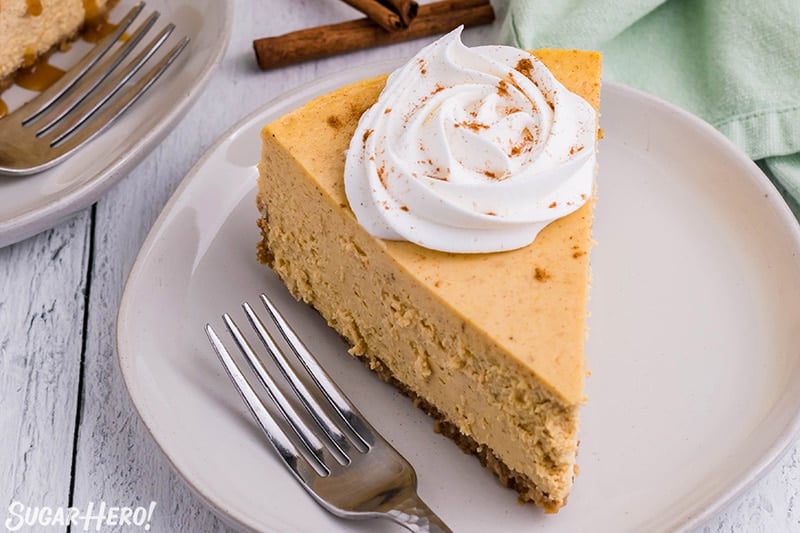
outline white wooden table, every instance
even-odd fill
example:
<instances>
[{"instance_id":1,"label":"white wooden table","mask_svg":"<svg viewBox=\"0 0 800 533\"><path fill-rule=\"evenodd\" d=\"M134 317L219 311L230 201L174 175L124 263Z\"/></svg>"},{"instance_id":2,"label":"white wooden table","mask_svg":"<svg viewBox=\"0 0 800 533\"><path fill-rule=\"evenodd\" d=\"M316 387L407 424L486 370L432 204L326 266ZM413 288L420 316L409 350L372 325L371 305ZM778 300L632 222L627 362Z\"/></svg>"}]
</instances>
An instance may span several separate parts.
<instances>
[{"instance_id":1,"label":"white wooden table","mask_svg":"<svg viewBox=\"0 0 800 533\"><path fill-rule=\"evenodd\" d=\"M151 523L153 531L226 531L225 527L171 470L137 416L125 390L116 363L114 330L116 313L124 282L140 246L165 202L192 165L226 129L271 98L318 77L360 63L390 57L407 57L427 40L372 50L267 72L255 69L251 43L254 38L358 16L357 12L334 0L237 0L232 38L226 55L203 95L171 134L144 161L94 205L57 227L0 251L0 525L6 520L10 502L19 501L30 506L73 506L84 509L91 502L133 507L158 502ZM753 487L700 530L704 532L800 531L800 446L796 446ZM465 33L468 45L492 41L498 24Z\"/></svg>"}]
</instances>

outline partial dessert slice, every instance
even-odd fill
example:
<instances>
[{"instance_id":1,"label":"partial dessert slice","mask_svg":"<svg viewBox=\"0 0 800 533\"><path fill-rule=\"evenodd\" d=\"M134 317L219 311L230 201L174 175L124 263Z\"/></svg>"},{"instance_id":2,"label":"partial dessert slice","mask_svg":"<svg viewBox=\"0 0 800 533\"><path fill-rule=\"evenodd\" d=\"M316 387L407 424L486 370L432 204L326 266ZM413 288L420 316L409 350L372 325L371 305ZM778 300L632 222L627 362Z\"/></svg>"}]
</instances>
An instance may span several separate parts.
<instances>
[{"instance_id":1,"label":"partial dessert slice","mask_svg":"<svg viewBox=\"0 0 800 533\"><path fill-rule=\"evenodd\" d=\"M263 239L259 246L259 259L273 267L295 297L312 305L351 345L350 352L398 387L438 421L438 429L475 455L507 485L517 490L522 500L532 500L549 512L556 512L566 501L577 469L578 409L583 402L584 358L593 201L547 226L531 245L507 253L457 254L434 251L406 242L380 240L367 233L353 216L343 186L345 152L362 113L376 101L386 78L367 79L316 99L266 126L262 132L263 148L257 199ZM598 109L601 67L599 53L578 51L544 50L533 52L565 86Z\"/></svg>"},{"instance_id":2,"label":"partial dessert slice","mask_svg":"<svg viewBox=\"0 0 800 533\"><path fill-rule=\"evenodd\" d=\"M109 0L2 0L0 4L0 68L0 87L9 83L13 74L21 67L30 65L39 56L75 36L87 20L99 17L106 9Z\"/></svg>"}]
</instances>

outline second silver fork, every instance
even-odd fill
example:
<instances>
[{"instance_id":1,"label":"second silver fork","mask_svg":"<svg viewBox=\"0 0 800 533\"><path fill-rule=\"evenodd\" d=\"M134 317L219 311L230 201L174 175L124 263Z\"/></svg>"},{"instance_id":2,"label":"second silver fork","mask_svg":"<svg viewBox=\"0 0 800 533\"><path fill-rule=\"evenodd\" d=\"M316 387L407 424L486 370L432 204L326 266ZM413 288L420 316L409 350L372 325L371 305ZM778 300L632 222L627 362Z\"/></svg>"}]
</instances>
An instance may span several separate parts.
<instances>
[{"instance_id":1,"label":"second silver fork","mask_svg":"<svg viewBox=\"0 0 800 533\"><path fill-rule=\"evenodd\" d=\"M240 329L228 314L222 315L226 326L251 369L269 395L280 414L279 419L264 405L212 327L206 324L206 332L213 347L249 409L286 466L312 497L331 513L346 519L388 518L412 531L450 532L449 528L417 495L417 479L413 468L363 417L330 378L268 298L262 294L261 299L285 341L313 381L316 392L312 393L295 371L275 339L249 304L242 304L248 320L266 349L313 420L308 422L292 405L260 360Z\"/></svg>"},{"instance_id":2,"label":"second silver fork","mask_svg":"<svg viewBox=\"0 0 800 533\"><path fill-rule=\"evenodd\" d=\"M158 11L151 14L105 61L101 62L144 8L144 3L140 2L133 7L118 24L114 32L106 36L52 86L9 115L0 120L0 174L20 176L36 173L54 166L95 137L127 110L168 68L188 44L188 38L181 39L160 61L128 88L123 89L162 46L176 27L170 23L162 30L129 62L123 62L150 30L159 16Z\"/></svg>"}]
</instances>

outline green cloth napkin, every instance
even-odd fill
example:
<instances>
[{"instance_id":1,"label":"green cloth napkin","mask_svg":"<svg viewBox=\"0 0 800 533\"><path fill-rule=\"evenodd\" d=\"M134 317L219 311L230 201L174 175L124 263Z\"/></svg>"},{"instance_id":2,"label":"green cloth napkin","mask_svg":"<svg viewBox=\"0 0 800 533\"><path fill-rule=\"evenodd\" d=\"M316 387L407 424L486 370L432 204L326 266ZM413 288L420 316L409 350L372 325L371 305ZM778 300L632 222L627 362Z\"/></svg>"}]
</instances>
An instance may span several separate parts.
<instances>
[{"instance_id":1,"label":"green cloth napkin","mask_svg":"<svg viewBox=\"0 0 800 533\"><path fill-rule=\"evenodd\" d=\"M604 78L636 87L678 105L703 118L741 147L770 177L786 199L796 216L800 219L800 0L770 0L766 2L745 0L509 0L501 34L502 41L523 48L550 47L596 49L604 53Z\"/></svg>"}]
</instances>

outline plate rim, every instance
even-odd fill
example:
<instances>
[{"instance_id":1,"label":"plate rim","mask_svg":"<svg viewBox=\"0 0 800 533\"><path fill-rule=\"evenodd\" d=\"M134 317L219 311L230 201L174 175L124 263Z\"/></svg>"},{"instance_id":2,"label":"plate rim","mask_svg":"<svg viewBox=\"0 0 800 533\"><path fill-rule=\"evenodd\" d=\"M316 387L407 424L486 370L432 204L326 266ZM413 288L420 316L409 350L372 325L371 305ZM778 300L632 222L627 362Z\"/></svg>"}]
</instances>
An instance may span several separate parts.
<instances>
[{"instance_id":1,"label":"plate rim","mask_svg":"<svg viewBox=\"0 0 800 533\"><path fill-rule=\"evenodd\" d=\"M0 248L16 243L52 228L96 201L112 186L125 176L155 148L175 127L196 102L197 98L204 90L227 50L232 30L235 0L220 0L223 5L223 29L219 38L220 45L209 57L198 76L176 105L170 107L156 128L137 141L122 155L108 162L106 166L81 186L53 201L6 219L0 219ZM18 178L11 178L25 180L25 176Z\"/></svg>"},{"instance_id":2,"label":"plate rim","mask_svg":"<svg viewBox=\"0 0 800 533\"><path fill-rule=\"evenodd\" d=\"M128 340L124 325L129 312L130 289L143 275L144 264L155 246L168 218L189 187L195 182L210 158L238 132L259 116L268 112L270 108L295 100L302 101L317 88L339 79L339 85L347 83L351 76L368 69L374 70L385 68L387 73L402 60L382 60L345 69L316 79L298 91L289 90L270 100L238 121L219 136L187 173L162 209L143 242L124 285L117 315L115 342L118 366L122 375L124 385L141 422L154 440L160 452L183 481L223 522L240 530L254 531L253 526L225 509L191 481L177 466L154 432L150 422L142 413L136 400L135 385L126 369L122 347ZM625 94L666 110L691 123L714 141L723 145L737 158L737 162L754 170L747 179L757 180L757 185L770 191L773 205L779 210L777 214L800 251L800 222L794 216L779 191L759 167L735 144L706 121L684 109L661 98L621 83L603 80L603 88ZM800 437L800 409L792 417L791 422L760 457L749 465L732 485L718 492L717 497L701 508L673 520L667 527L685 530L699 526L723 510L757 482L781 459Z\"/></svg>"}]
</instances>

